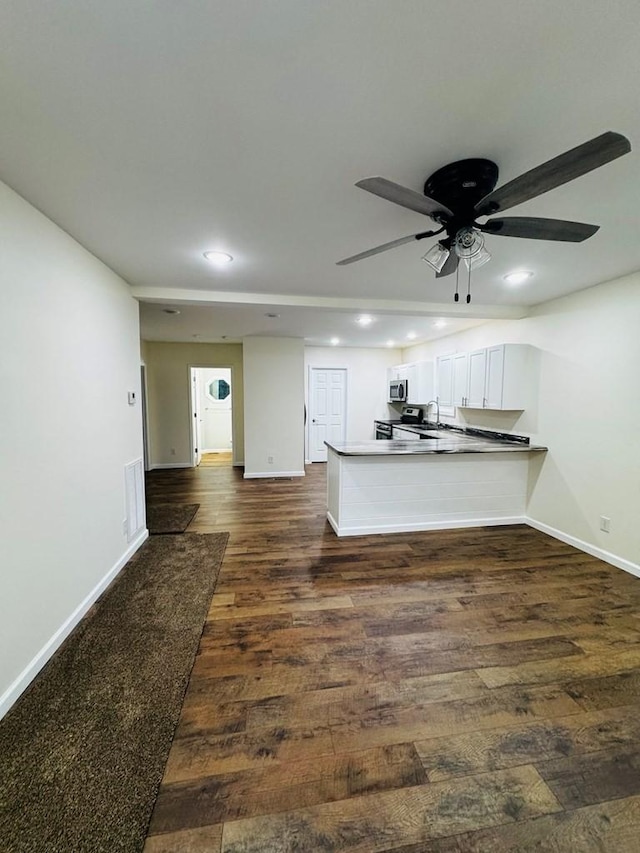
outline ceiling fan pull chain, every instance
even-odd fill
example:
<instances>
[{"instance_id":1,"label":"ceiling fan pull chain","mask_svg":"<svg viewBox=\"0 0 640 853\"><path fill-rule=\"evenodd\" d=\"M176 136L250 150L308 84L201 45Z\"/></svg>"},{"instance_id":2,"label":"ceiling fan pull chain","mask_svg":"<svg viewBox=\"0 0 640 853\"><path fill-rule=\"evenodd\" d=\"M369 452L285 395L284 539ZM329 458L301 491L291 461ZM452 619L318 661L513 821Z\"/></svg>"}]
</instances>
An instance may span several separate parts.
<instances>
[{"instance_id":1,"label":"ceiling fan pull chain","mask_svg":"<svg viewBox=\"0 0 640 853\"><path fill-rule=\"evenodd\" d=\"M454 301L457 302L459 301L459 291L458 293L459 285L459 264L456 268L456 284L454 297Z\"/></svg>"},{"instance_id":2,"label":"ceiling fan pull chain","mask_svg":"<svg viewBox=\"0 0 640 853\"><path fill-rule=\"evenodd\" d=\"M471 300L470 288L471 274L471 269L469 266L468 271L467 293L466 300L467 304L469 304Z\"/></svg>"}]
</instances>

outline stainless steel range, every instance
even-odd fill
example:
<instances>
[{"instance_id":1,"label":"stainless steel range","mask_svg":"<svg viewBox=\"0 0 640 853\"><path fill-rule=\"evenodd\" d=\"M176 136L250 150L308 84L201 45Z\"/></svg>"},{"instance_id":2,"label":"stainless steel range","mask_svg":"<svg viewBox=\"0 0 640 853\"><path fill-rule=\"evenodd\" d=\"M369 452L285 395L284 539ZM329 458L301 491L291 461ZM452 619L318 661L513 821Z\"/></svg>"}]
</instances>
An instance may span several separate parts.
<instances>
[{"instance_id":1,"label":"stainless steel range","mask_svg":"<svg viewBox=\"0 0 640 853\"><path fill-rule=\"evenodd\" d=\"M392 431L393 427L391 422L376 421L374 422L375 432L375 439L390 440L392 437Z\"/></svg>"},{"instance_id":2,"label":"stainless steel range","mask_svg":"<svg viewBox=\"0 0 640 853\"><path fill-rule=\"evenodd\" d=\"M383 440L392 440L393 426L403 424L421 424L423 421L423 409L420 407L408 406L404 406L400 418L393 420L374 420L375 438Z\"/></svg>"}]
</instances>

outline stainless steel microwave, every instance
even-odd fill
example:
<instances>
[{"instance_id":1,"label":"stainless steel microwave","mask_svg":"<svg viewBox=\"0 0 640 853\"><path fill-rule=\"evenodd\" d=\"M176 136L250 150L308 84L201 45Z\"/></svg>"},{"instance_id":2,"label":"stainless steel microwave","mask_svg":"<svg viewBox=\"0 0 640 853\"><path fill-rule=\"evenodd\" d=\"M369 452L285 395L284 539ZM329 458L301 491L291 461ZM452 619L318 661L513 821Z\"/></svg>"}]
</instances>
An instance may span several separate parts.
<instances>
[{"instance_id":1,"label":"stainless steel microwave","mask_svg":"<svg viewBox=\"0 0 640 853\"><path fill-rule=\"evenodd\" d=\"M388 398L390 402L406 402L408 398L407 394L408 392L408 384L407 380L401 379L396 380L391 380L389 384L389 396Z\"/></svg>"}]
</instances>

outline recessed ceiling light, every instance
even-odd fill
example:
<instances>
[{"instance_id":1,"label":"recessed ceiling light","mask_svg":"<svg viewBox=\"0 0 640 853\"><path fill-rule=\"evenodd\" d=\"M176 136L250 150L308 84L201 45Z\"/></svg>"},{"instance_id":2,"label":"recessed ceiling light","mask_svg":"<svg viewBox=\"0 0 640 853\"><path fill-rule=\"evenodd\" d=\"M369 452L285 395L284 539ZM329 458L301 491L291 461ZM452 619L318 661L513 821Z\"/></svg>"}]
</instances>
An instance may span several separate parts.
<instances>
[{"instance_id":1,"label":"recessed ceiling light","mask_svg":"<svg viewBox=\"0 0 640 853\"><path fill-rule=\"evenodd\" d=\"M445 320L441 319L434 321L434 326L437 328L442 328L446 327L447 323Z\"/></svg>"},{"instance_id":2,"label":"recessed ceiling light","mask_svg":"<svg viewBox=\"0 0 640 853\"><path fill-rule=\"evenodd\" d=\"M386 342L386 346L388 347L392 347L395 345L393 340L389 340Z\"/></svg>"},{"instance_id":3,"label":"recessed ceiling light","mask_svg":"<svg viewBox=\"0 0 640 853\"><path fill-rule=\"evenodd\" d=\"M504 276L504 279L507 283L516 285L524 282L533 276L533 272L525 270L516 270Z\"/></svg>"},{"instance_id":4,"label":"recessed ceiling light","mask_svg":"<svg viewBox=\"0 0 640 853\"><path fill-rule=\"evenodd\" d=\"M340 342L339 338L335 337L333 337L332 339L331 337L330 343L335 346L339 344Z\"/></svg>"},{"instance_id":5,"label":"recessed ceiling light","mask_svg":"<svg viewBox=\"0 0 640 853\"><path fill-rule=\"evenodd\" d=\"M233 260L233 256L225 252L219 251L208 251L203 253L205 258L212 263L217 266L224 266L229 263Z\"/></svg>"},{"instance_id":6,"label":"recessed ceiling light","mask_svg":"<svg viewBox=\"0 0 640 853\"><path fill-rule=\"evenodd\" d=\"M373 321L373 317L369 315L361 315L361 316L357 318L357 322L362 326L366 326L370 325Z\"/></svg>"},{"instance_id":7,"label":"recessed ceiling light","mask_svg":"<svg viewBox=\"0 0 640 853\"><path fill-rule=\"evenodd\" d=\"M407 339L412 340L416 339L417 335L417 333L413 331L407 333Z\"/></svg>"},{"instance_id":8,"label":"recessed ceiling light","mask_svg":"<svg viewBox=\"0 0 640 853\"><path fill-rule=\"evenodd\" d=\"M171 315L177 315L181 313L179 309L173 308L166 308L162 309L164 313Z\"/></svg>"}]
</instances>

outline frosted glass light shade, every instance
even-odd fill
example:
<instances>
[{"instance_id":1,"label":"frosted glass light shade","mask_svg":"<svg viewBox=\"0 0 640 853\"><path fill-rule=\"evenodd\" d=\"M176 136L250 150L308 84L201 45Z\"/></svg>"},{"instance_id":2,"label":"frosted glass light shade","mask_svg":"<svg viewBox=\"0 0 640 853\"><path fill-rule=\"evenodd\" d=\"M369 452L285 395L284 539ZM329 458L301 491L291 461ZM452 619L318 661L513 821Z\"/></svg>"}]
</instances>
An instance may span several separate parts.
<instances>
[{"instance_id":1,"label":"frosted glass light shade","mask_svg":"<svg viewBox=\"0 0 640 853\"><path fill-rule=\"evenodd\" d=\"M482 266L491 259L491 255L483 245L473 256L465 257L464 260L468 270L473 270Z\"/></svg>"},{"instance_id":2,"label":"frosted glass light shade","mask_svg":"<svg viewBox=\"0 0 640 853\"><path fill-rule=\"evenodd\" d=\"M444 247L441 243L437 243L428 250L422 258L434 271L440 273L450 255L450 251Z\"/></svg>"}]
</instances>

